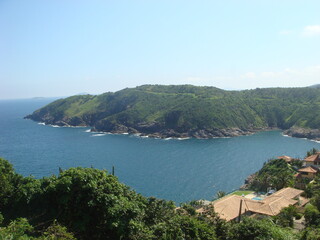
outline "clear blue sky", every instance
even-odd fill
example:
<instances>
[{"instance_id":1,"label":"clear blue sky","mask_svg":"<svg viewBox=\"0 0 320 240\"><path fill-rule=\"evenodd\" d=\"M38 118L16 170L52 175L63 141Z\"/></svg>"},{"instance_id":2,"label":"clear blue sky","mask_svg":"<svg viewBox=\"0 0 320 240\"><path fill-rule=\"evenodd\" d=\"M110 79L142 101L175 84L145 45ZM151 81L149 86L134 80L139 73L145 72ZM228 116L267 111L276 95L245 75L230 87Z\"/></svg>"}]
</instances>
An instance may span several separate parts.
<instances>
[{"instance_id":1,"label":"clear blue sky","mask_svg":"<svg viewBox=\"0 0 320 240\"><path fill-rule=\"evenodd\" d=\"M83 92L100 93L145 84L180 84L207 85L227 89L243 89L261 87L297 87L320 83L320 1L270 0L199 1L177 0L140 1L136 0L99 1L63 0L0 0L0 99L44 96L67 96Z\"/></svg>"}]
</instances>

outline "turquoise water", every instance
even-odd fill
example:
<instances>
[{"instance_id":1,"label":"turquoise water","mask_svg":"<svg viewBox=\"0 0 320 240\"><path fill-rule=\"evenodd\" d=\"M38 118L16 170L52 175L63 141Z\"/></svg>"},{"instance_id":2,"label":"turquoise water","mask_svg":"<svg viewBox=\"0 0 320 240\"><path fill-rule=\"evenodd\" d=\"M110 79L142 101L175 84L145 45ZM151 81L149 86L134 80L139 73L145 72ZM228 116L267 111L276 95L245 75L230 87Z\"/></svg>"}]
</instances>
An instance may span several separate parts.
<instances>
[{"instance_id":1,"label":"turquoise water","mask_svg":"<svg viewBox=\"0 0 320 240\"><path fill-rule=\"evenodd\" d=\"M258 200L256 201L264 200L260 197L255 197L251 199L254 200Z\"/></svg>"},{"instance_id":2,"label":"turquoise water","mask_svg":"<svg viewBox=\"0 0 320 240\"><path fill-rule=\"evenodd\" d=\"M225 138L206 140L166 140L143 138L125 135L102 135L86 132L87 128L57 128L41 125L30 120L24 120L23 117L53 100L51 99L35 99L31 100L0 100L0 156L11 161L18 172L24 175L32 175L38 178L58 173L58 167L66 168L78 166L93 167L110 170L114 164L116 174L121 182L127 184L140 193L146 196L153 196L173 200L177 203L197 199L212 199L218 190L229 192L239 187L247 176L261 168L263 163L271 158L282 155L288 155L294 157L303 157L308 149L315 147L320 149L320 144L309 140L284 137L279 131L263 132L252 135L233 138Z\"/></svg>"}]
</instances>

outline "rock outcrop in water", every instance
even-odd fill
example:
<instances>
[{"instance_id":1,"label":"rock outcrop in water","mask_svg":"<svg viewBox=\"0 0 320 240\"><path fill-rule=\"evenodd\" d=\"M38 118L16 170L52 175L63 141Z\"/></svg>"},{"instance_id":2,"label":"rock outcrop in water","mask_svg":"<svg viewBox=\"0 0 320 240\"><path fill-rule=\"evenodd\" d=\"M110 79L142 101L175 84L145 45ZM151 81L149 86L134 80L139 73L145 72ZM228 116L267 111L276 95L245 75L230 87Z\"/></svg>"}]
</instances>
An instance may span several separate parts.
<instances>
[{"instance_id":1,"label":"rock outcrop in water","mask_svg":"<svg viewBox=\"0 0 320 240\"><path fill-rule=\"evenodd\" d=\"M313 139L319 141L320 141L320 130L318 129L309 129L297 127L293 127L289 129L284 131L284 134L293 137L302 138Z\"/></svg>"}]
</instances>

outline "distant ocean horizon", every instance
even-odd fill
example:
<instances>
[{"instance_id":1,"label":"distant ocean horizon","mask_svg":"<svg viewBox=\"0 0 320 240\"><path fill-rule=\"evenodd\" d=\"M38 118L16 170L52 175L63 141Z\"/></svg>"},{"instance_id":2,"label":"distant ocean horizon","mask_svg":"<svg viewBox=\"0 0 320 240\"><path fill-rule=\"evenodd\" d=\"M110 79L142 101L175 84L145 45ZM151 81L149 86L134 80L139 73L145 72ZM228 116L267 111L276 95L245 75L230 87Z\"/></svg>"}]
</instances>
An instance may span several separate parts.
<instances>
[{"instance_id":1,"label":"distant ocean horizon","mask_svg":"<svg viewBox=\"0 0 320 240\"><path fill-rule=\"evenodd\" d=\"M237 189L243 184L246 177L260 169L265 161L283 155L287 155L302 159L310 148L320 148L320 142L283 136L281 131L260 132L249 136L242 136L233 138L197 139L178 140L174 139L161 139L143 138L132 135L119 135L90 132L88 127L69 128L65 127L53 127L22 118L28 114L54 100L54 98L36 98L34 99L0 100L0 157L7 159L13 164L17 172L25 176L32 175L37 178L58 174L59 167L66 169L73 167L93 167L110 171L115 165L115 174L120 181L145 196L153 196L175 201L177 203L201 199L211 200L215 195L217 191L229 192Z\"/></svg>"}]
</instances>

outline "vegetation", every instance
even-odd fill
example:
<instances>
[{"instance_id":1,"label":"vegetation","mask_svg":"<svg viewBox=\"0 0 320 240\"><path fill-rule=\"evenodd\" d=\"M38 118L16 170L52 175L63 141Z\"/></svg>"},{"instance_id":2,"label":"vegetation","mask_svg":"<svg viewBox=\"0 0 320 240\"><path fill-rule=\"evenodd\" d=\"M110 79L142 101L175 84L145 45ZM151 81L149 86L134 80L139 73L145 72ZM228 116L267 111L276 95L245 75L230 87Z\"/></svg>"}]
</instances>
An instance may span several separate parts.
<instances>
[{"instance_id":1,"label":"vegetation","mask_svg":"<svg viewBox=\"0 0 320 240\"><path fill-rule=\"evenodd\" d=\"M236 191L232 193L232 194L240 196L243 196L244 194L244 196L254 192L255 191L251 191L245 190L243 191Z\"/></svg>"},{"instance_id":2,"label":"vegetation","mask_svg":"<svg viewBox=\"0 0 320 240\"><path fill-rule=\"evenodd\" d=\"M294 175L295 171L293 170L293 166L287 163L282 159L273 159L275 160L270 160L266 163L263 166L256 174L253 180L249 184L248 188L258 191L262 191L266 192L269 187L271 187L274 189L281 189L285 187L289 187L294 185Z\"/></svg>"},{"instance_id":3,"label":"vegetation","mask_svg":"<svg viewBox=\"0 0 320 240\"><path fill-rule=\"evenodd\" d=\"M305 240L307 240L320 239L320 184L319 177L316 177L315 181L314 181L308 185L306 192L309 196L307 197L311 197L311 201L306 206L304 210L304 215L306 223L306 229L302 231L300 239Z\"/></svg>"},{"instance_id":4,"label":"vegetation","mask_svg":"<svg viewBox=\"0 0 320 240\"><path fill-rule=\"evenodd\" d=\"M315 148L313 148L307 152L306 157L308 157L317 153L318 151L319 153L319 150Z\"/></svg>"},{"instance_id":5,"label":"vegetation","mask_svg":"<svg viewBox=\"0 0 320 240\"><path fill-rule=\"evenodd\" d=\"M272 221L268 219L257 220L248 218L244 218L242 222L238 224L232 224L229 235L229 239L246 240L268 240L272 239L283 240L289 240L287 239L293 240L297 239L290 229L282 228L278 226Z\"/></svg>"},{"instance_id":6,"label":"vegetation","mask_svg":"<svg viewBox=\"0 0 320 240\"><path fill-rule=\"evenodd\" d=\"M6 194L2 194L0 198L1 210L4 220L0 233L8 237L12 235L12 239L28 239L32 237L37 238L63 235L62 239L73 239L73 235L67 232L71 232L79 239L180 239L215 239L215 229L205 221L193 216L195 212L191 206L185 207L188 211L178 214L175 210L175 205L170 201L166 201L153 198L146 198L136 193L126 186L118 182L117 178L104 171L91 168L74 168L61 172L58 177L54 176L41 179L25 178L14 172L12 165L0 158L0 176L4 181L0 181L1 189L6 189Z\"/></svg>"},{"instance_id":7,"label":"vegetation","mask_svg":"<svg viewBox=\"0 0 320 240\"><path fill-rule=\"evenodd\" d=\"M301 216L298 212L298 209L294 206L290 206L281 210L279 214L273 218L278 225L285 227L293 227L294 223L294 218L298 219L302 217Z\"/></svg>"},{"instance_id":8,"label":"vegetation","mask_svg":"<svg viewBox=\"0 0 320 240\"><path fill-rule=\"evenodd\" d=\"M59 125L84 125L91 126L100 131L116 131L152 133L159 132L170 129L178 133L189 133L193 131L204 130L212 131L218 129L236 128L245 129L254 129L268 127L277 127L283 129L287 129L293 126L297 126L305 128L320 128L320 88L274 88L237 91L227 91L212 87L198 87L187 85L164 86L160 85L144 85L132 89L127 88L114 93L110 92L95 96L91 95L80 95L58 100L36 111L27 117L34 120Z\"/></svg>"},{"instance_id":9,"label":"vegetation","mask_svg":"<svg viewBox=\"0 0 320 240\"><path fill-rule=\"evenodd\" d=\"M67 232L67 229L58 224L59 223L54 222L42 233L43 234L35 238L35 235L39 235L34 229L34 227L30 225L27 219L23 218L19 218L10 222L8 225L4 227L0 227L0 239L9 240L26 240L30 239L39 240L56 240L60 239L67 240L75 240L73 234Z\"/></svg>"},{"instance_id":10,"label":"vegetation","mask_svg":"<svg viewBox=\"0 0 320 240\"><path fill-rule=\"evenodd\" d=\"M209 212L205 215L198 214L196 209L201 207L201 201L193 201L183 204L178 209L172 201L163 200L152 197L148 198L136 193L128 187L118 182L117 178L105 171L92 168L71 168L65 171L61 170L59 175L38 179L31 177L24 177L16 173L9 162L0 158L0 239L22 240L26 239L45 240L61 239L70 240L81 239L162 240L265 240L269 239L282 240L309 240L320 239L320 177L318 176L307 185L305 193L311 200L304 208L292 206L283 209L277 216L260 219L242 217L242 222L226 222L215 213L213 208L209 206ZM261 170L257 172L251 184L251 188L264 191L270 186L279 189L293 184L293 172L301 162L293 160L290 164L281 159L274 159L264 164ZM293 230L295 220L304 217L306 228L299 232ZM237 195L248 194L253 191L236 191ZM220 191L216 197L221 197L226 194ZM307 155L318 151L310 150Z\"/></svg>"},{"instance_id":11,"label":"vegetation","mask_svg":"<svg viewBox=\"0 0 320 240\"><path fill-rule=\"evenodd\" d=\"M218 191L216 194L216 198L214 199L218 199L223 197L226 196L226 192L222 191Z\"/></svg>"},{"instance_id":12,"label":"vegetation","mask_svg":"<svg viewBox=\"0 0 320 240\"><path fill-rule=\"evenodd\" d=\"M91 168L73 168L60 172L59 176L53 176L41 179L35 179L31 177L24 177L16 173L9 162L0 158L0 213L0 239L65 239L69 240L78 239L111 239L134 240L195 240L211 240L218 239L222 240L251 239L297 239L296 235L289 229L284 228L271 219L264 220L244 219L240 224L231 222L227 223L216 215L213 210L208 216L198 215L194 209L200 204L196 201L184 204L178 210L171 201L143 197L136 193L128 187L118 182L117 178L104 171ZM317 234L315 229L312 234Z\"/></svg>"}]
</instances>

